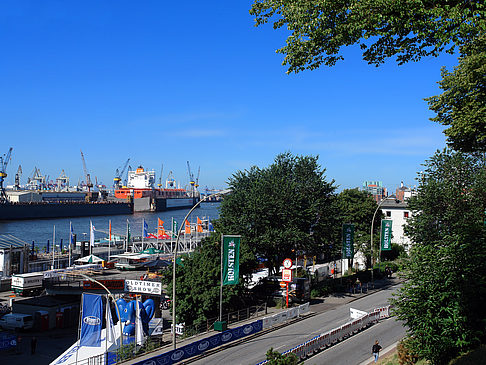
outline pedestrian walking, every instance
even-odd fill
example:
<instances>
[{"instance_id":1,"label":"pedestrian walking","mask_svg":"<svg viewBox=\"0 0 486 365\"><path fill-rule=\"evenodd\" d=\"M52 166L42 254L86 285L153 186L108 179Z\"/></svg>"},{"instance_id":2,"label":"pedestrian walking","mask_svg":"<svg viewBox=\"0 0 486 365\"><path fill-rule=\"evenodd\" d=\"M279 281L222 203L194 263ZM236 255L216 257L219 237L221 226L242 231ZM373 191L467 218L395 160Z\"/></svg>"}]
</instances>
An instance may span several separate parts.
<instances>
[{"instance_id":1,"label":"pedestrian walking","mask_svg":"<svg viewBox=\"0 0 486 365\"><path fill-rule=\"evenodd\" d=\"M37 339L34 335L31 340L31 355L35 354L37 342Z\"/></svg>"},{"instance_id":2,"label":"pedestrian walking","mask_svg":"<svg viewBox=\"0 0 486 365\"><path fill-rule=\"evenodd\" d=\"M374 357L374 361L375 363L378 361L379 355L379 351L383 348L379 345L379 341L377 339L372 347L372 353Z\"/></svg>"}]
</instances>

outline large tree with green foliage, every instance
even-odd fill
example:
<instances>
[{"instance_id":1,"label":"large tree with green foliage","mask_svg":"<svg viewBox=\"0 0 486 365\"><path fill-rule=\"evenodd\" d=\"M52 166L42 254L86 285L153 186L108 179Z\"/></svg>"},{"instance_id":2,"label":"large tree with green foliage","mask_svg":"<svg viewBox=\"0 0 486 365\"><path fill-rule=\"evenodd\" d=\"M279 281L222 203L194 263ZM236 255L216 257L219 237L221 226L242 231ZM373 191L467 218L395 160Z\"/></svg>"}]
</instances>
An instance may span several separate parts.
<instances>
[{"instance_id":1,"label":"large tree with green foliage","mask_svg":"<svg viewBox=\"0 0 486 365\"><path fill-rule=\"evenodd\" d=\"M418 60L425 56L436 56L443 51L452 53L456 47L467 43L486 31L486 8L483 0L347 0L255 0L250 12L256 19L256 26L272 21L275 29L285 27L290 33L285 46L276 51L285 55L284 64L289 66L288 72L294 72L318 68L321 64L332 66L342 57L341 50L344 46L359 45L363 50L363 58L371 64L380 64L394 55L399 63Z\"/></svg>"},{"instance_id":2,"label":"large tree with green foliage","mask_svg":"<svg viewBox=\"0 0 486 365\"><path fill-rule=\"evenodd\" d=\"M218 227L224 234L242 234L242 239L257 257L268 260L269 269L279 267L284 259L295 255L292 250L302 251L310 255L319 254L332 239L335 221L333 208L334 192L336 188L333 181L326 181L325 170L318 165L318 157L306 156L295 156L290 153L277 155L273 164L265 168L252 167L248 170L236 172L229 180L229 187L233 190L222 202Z\"/></svg>"},{"instance_id":3,"label":"large tree with green foliage","mask_svg":"<svg viewBox=\"0 0 486 365\"><path fill-rule=\"evenodd\" d=\"M486 152L486 33L461 49L462 53L459 59L459 65L450 73L444 67L442 71L442 79L439 83L442 94L426 99L429 103L429 108L437 114L432 120L448 127L444 132L451 147L466 152Z\"/></svg>"},{"instance_id":4,"label":"large tree with green foliage","mask_svg":"<svg viewBox=\"0 0 486 365\"><path fill-rule=\"evenodd\" d=\"M476 346L485 340L486 304L486 237L485 218L486 196L486 171L484 158L474 157L458 152L454 153L446 150L435 154L425 165L425 171L420 177L418 195L409 199L409 206L413 213L406 231L414 243L411 249L411 257L406 270L407 281L394 301L398 318L404 321L408 327L413 350L420 356L429 360L434 364L444 364L459 353Z\"/></svg>"},{"instance_id":5,"label":"large tree with green foliage","mask_svg":"<svg viewBox=\"0 0 486 365\"><path fill-rule=\"evenodd\" d=\"M339 222L339 228L346 223L352 223L355 227L355 251L360 252L367 258L367 265L371 264L371 250L370 243L371 223L377 206L376 202L369 193L361 190L357 189L345 189L337 196L335 213ZM382 214L376 214L374 224L374 240L375 246L373 249L375 255L378 251L379 233ZM341 231L339 231L338 236L341 236Z\"/></svg>"}]
</instances>

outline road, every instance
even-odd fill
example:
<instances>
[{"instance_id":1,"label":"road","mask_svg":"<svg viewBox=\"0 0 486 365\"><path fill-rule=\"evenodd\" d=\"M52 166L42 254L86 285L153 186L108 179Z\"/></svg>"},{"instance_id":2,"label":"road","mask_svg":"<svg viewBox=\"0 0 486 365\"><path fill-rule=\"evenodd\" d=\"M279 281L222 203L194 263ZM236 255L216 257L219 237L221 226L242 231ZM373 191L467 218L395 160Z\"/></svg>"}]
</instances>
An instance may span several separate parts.
<instances>
[{"instance_id":1,"label":"road","mask_svg":"<svg viewBox=\"0 0 486 365\"><path fill-rule=\"evenodd\" d=\"M369 312L377 307L388 305L388 300L399 286L395 286L377 292L336 308L254 338L250 340L223 350L193 362L198 365L207 364L256 364L264 360L266 351L271 347L278 351L283 352L300 344L320 334L346 323L349 319L349 309L353 308ZM375 339L379 340L383 349L397 341L405 335L405 328L398 322L392 319L384 321L309 359L304 363L315 364L332 363L333 365L358 364L369 359L371 355L371 347Z\"/></svg>"}]
</instances>

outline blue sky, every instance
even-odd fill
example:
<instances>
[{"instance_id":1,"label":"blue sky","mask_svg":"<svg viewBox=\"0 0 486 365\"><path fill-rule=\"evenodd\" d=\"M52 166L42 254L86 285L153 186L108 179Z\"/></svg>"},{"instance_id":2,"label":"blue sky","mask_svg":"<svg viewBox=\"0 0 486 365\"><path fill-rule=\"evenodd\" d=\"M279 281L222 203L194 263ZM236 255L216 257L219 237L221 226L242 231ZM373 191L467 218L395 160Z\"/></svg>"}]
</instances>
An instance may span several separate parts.
<instances>
[{"instance_id":1,"label":"blue sky","mask_svg":"<svg viewBox=\"0 0 486 365\"><path fill-rule=\"evenodd\" d=\"M285 44L286 31L273 29L271 25L256 28L249 12L251 1L188 1L180 2L152 1L31 1L5 0L0 3L0 111L1 129L0 155L14 148L6 182L11 184L19 163L23 169L23 184L36 166L53 180L64 169L75 185L83 175L80 148L84 154L90 175L111 186L115 170L129 158L132 168L139 164L158 173L164 164L164 179L171 170L182 185L188 182L186 160L190 161L194 174L200 165L200 186L222 188L234 171L270 165L278 153L289 151L295 154L319 155L321 165L327 169L327 176L343 189L361 186L364 180L381 180L391 192L402 182L411 186L424 161L445 144L442 127L428 120L432 115L422 98L439 94L440 66L455 66L456 57L446 55L399 67L392 61L378 68L365 64L356 48L345 49L345 60L334 67L288 75L276 50Z\"/></svg>"}]
</instances>

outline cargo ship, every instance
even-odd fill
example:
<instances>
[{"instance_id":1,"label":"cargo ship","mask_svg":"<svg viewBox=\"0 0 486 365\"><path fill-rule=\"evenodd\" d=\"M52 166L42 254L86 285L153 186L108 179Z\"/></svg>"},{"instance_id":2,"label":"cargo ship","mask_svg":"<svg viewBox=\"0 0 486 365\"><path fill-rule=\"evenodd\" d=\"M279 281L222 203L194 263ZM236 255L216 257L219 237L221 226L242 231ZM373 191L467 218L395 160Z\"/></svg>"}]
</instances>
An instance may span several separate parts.
<instances>
[{"instance_id":1,"label":"cargo ship","mask_svg":"<svg viewBox=\"0 0 486 365\"><path fill-rule=\"evenodd\" d=\"M195 189L188 191L178 186L171 173L165 183L165 188L160 184L156 188L155 181L155 171L146 171L141 165L134 171L128 171L127 180L127 186L117 188L115 191L115 198L118 201L128 201L133 203L133 209L135 212L154 211L162 211L185 208L192 208L199 200L199 195Z\"/></svg>"}]
</instances>

